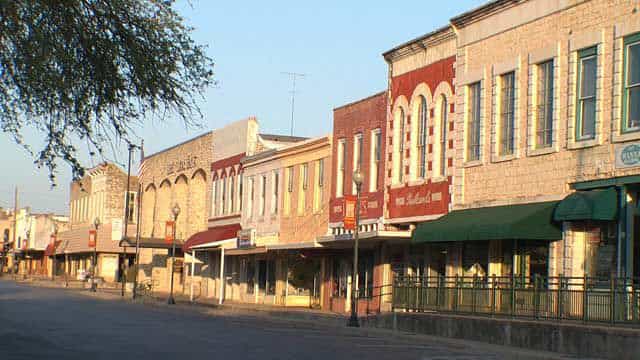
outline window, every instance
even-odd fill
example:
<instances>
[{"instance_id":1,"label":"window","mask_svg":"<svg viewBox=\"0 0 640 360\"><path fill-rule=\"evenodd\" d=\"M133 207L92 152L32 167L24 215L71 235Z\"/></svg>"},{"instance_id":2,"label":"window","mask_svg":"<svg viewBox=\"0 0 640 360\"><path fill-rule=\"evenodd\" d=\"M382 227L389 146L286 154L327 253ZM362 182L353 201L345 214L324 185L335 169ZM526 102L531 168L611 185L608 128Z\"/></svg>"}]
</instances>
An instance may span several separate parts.
<instances>
[{"instance_id":1,"label":"window","mask_svg":"<svg viewBox=\"0 0 640 360\"><path fill-rule=\"evenodd\" d=\"M362 154L363 142L363 138L362 134L356 134L354 138L354 148L353 169L362 171ZM356 185L352 180L352 194L356 194Z\"/></svg>"},{"instance_id":2,"label":"window","mask_svg":"<svg viewBox=\"0 0 640 360\"><path fill-rule=\"evenodd\" d=\"M399 130L400 130L398 142L398 161L397 165L398 177L398 182L401 183L403 182L403 169L404 149L405 127L405 116L404 109L400 108L399 126Z\"/></svg>"},{"instance_id":3,"label":"window","mask_svg":"<svg viewBox=\"0 0 640 360\"><path fill-rule=\"evenodd\" d=\"M578 81L576 111L576 140L585 140L595 138L596 114L596 91L597 69L597 47L587 49L581 50L578 54L578 73L577 77Z\"/></svg>"},{"instance_id":4,"label":"window","mask_svg":"<svg viewBox=\"0 0 640 360\"><path fill-rule=\"evenodd\" d=\"M468 93L467 134L467 161L471 161L480 160L480 146L481 126L480 122L481 108L481 83L477 82L468 86Z\"/></svg>"},{"instance_id":5,"label":"window","mask_svg":"<svg viewBox=\"0 0 640 360\"><path fill-rule=\"evenodd\" d=\"M424 96L420 96L419 112L418 133L418 141L417 145L418 155L418 178L425 178L427 170L426 165L427 145L428 127L427 129L428 121L428 111L427 102Z\"/></svg>"},{"instance_id":6,"label":"window","mask_svg":"<svg viewBox=\"0 0 640 360\"><path fill-rule=\"evenodd\" d=\"M301 165L299 177L298 203L298 215L302 215L304 212L306 204L306 191L308 187L308 164L306 163Z\"/></svg>"},{"instance_id":7,"label":"window","mask_svg":"<svg viewBox=\"0 0 640 360\"><path fill-rule=\"evenodd\" d=\"M338 142L337 157L337 163L336 186L336 197L341 197L344 195L345 167L345 162L346 150L345 152L346 140L341 138Z\"/></svg>"},{"instance_id":8,"label":"window","mask_svg":"<svg viewBox=\"0 0 640 360\"><path fill-rule=\"evenodd\" d=\"M515 124L515 72L511 72L500 76L500 144L499 153L501 156L514 154L515 146L515 132L514 128Z\"/></svg>"},{"instance_id":9,"label":"window","mask_svg":"<svg viewBox=\"0 0 640 360\"><path fill-rule=\"evenodd\" d=\"M550 60L537 65L537 85L536 108L536 148L542 148L552 146L553 136L553 117L554 95L554 61Z\"/></svg>"},{"instance_id":10,"label":"window","mask_svg":"<svg viewBox=\"0 0 640 360\"><path fill-rule=\"evenodd\" d=\"M380 163L382 154L381 151L381 144L382 138L380 129L372 130L372 139L371 144L372 146L371 151L372 153L370 157L371 161L370 168L370 172L369 191L376 191L378 186L379 168Z\"/></svg>"},{"instance_id":11,"label":"window","mask_svg":"<svg viewBox=\"0 0 640 360\"><path fill-rule=\"evenodd\" d=\"M302 186L303 190L307 190L308 188L308 163L306 163L302 165Z\"/></svg>"},{"instance_id":12,"label":"window","mask_svg":"<svg viewBox=\"0 0 640 360\"><path fill-rule=\"evenodd\" d=\"M448 115L448 103L444 95L442 95L440 105L440 117L441 135L440 144L440 165L439 176L446 176L446 157L447 137Z\"/></svg>"},{"instance_id":13,"label":"window","mask_svg":"<svg viewBox=\"0 0 640 360\"><path fill-rule=\"evenodd\" d=\"M316 212L320 210L321 206L322 198L323 194L322 191L323 187L324 167L324 159L318 159L316 167L317 171L316 172L316 182L315 180L316 185L314 188L313 207Z\"/></svg>"},{"instance_id":14,"label":"window","mask_svg":"<svg viewBox=\"0 0 640 360\"><path fill-rule=\"evenodd\" d=\"M243 177L241 173L238 173L238 196L239 202L238 207L238 211L242 211L243 197Z\"/></svg>"},{"instance_id":15,"label":"window","mask_svg":"<svg viewBox=\"0 0 640 360\"><path fill-rule=\"evenodd\" d=\"M213 217L217 216L217 212L218 192L218 181L214 179L212 186L212 197L211 216Z\"/></svg>"},{"instance_id":16,"label":"window","mask_svg":"<svg viewBox=\"0 0 640 360\"><path fill-rule=\"evenodd\" d=\"M226 206L227 190L227 179L228 178L224 177L221 180L222 184L221 195L220 210L220 214L222 215L226 213L226 209L225 204Z\"/></svg>"},{"instance_id":17,"label":"window","mask_svg":"<svg viewBox=\"0 0 640 360\"><path fill-rule=\"evenodd\" d=\"M229 179L230 184L229 185L229 213L233 213L235 210L234 206L235 194L235 176L231 176Z\"/></svg>"},{"instance_id":18,"label":"window","mask_svg":"<svg viewBox=\"0 0 640 360\"><path fill-rule=\"evenodd\" d=\"M625 64L623 85L624 83L623 96L623 132L640 130L640 33L627 37L624 41L624 56Z\"/></svg>"},{"instance_id":19,"label":"window","mask_svg":"<svg viewBox=\"0 0 640 360\"><path fill-rule=\"evenodd\" d=\"M254 190L254 179L255 178L251 177L248 180L249 192L248 190L247 209L248 216L249 218L253 216L253 210Z\"/></svg>"},{"instance_id":20,"label":"window","mask_svg":"<svg viewBox=\"0 0 640 360\"><path fill-rule=\"evenodd\" d=\"M256 267L254 261L251 261L254 259L243 259L246 265L245 270L246 268L246 274L247 294L254 294L255 288L255 277Z\"/></svg>"},{"instance_id":21,"label":"window","mask_svg":"<svg viewBox=\"0 0 640 360\"><path fill-rule=\"evenodd\" d=\"M293 167L287 167L285 175L285 180L287 185L287 189L284 193L284 212L285 216L290 214L291 202L291 195L293 191L293 181L294 171Z\"/></svg>"},{"instance_id":22,"label":"window","mask_svg":"<svg viewBox=\"0 0 640 360\"><path fill-rule=\"evenodd\" d=\"M271 213L273 214L277 214L278 212L279 188L279 173L276 169L273 173L273 187L271 205Z\"/></svg>"},{"instance_id":23,"label":"window","mask_svg":"<svg viewBox=\"0 0 640 360\"><path fill-rule=\"evenodd\" d=\"M261 176L261 184L260 205L260 216L264 216L265 212L266 200L266 184L267 180L266 175L262 175L264 176Z\"/></svg>"},{"instance_id":24,"label":"window","mask_svg":"<svg viewBox=\"0 0 640 360\"><path fill-rule=\"evenodd\" d=\"M128 197L125 201L126 210L126 214L127 222L130 223L135 223L135 218L136 214L135 211L136 205L135 201L136 197L136 192L132 191L128 192Z\"/></svg>"},{"instance_id":25,"label":"window","mask_svg":"<svg viewBox=\"0 0 640 360\"><path fill-rule=\"evenodd\" d=\"M294 170L293 166L289 167L288 168L288 172L289 176L288 177L288 191L289 193L293 192L293 186Z\"/></svg>"}]
</instances>

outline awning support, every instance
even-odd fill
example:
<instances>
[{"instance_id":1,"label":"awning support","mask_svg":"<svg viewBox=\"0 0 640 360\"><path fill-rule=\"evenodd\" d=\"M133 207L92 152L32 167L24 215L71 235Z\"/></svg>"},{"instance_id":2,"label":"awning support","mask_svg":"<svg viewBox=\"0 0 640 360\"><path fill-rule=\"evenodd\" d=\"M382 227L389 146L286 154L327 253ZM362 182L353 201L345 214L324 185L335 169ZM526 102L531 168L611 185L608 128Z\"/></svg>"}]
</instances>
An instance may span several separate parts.
<instances>
[{"instance_id":1,"label":"awning support","mask_svg":"<svg viewBox=\"0 0 640 360\"><path fill-rule=\"evenodd\" d=\"M194 283L195 277L194 278L195 267L195 263L196 251L197 250L193 249L191 259L191 275L190 294L190 300L193 304L194 298Z\"/></svg>"},{"instance_id":2,"label":"awning support","mask_svg":"<svg viewBox=\"0 0 640 360\"><path fill-rule=\"evenodd\" d=\"M225 248L221 246L220 265L220 276L219 297L219 304L223 304L224 293L224 289L226 281L224 271Z\"/></svg>"}]
</instances>

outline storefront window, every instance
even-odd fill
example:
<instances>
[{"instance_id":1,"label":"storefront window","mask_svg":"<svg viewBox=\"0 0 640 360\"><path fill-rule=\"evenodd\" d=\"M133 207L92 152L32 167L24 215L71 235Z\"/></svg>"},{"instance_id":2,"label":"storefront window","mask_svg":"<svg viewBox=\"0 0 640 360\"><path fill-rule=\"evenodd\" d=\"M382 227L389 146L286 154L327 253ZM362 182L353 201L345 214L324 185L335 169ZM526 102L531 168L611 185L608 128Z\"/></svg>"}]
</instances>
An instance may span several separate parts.
<instances>
[{"instance_id":1,"label":"storefront window","mask_svg":"<svg viewBox=\"0 0 640 360\"><path fill-rule=\"evenodd\" d=\"M333 284L332 288L333 292L332 297L347 297L347 282L349 273L349 263L342 259L335 259L333 262L333 273L332 280Z\"/></svg>"},{"instance_id":2,"label":"storefront window","mask_svg":"<svg viewBox=\"0 0 640 360\"><path fill-rule=\"evenodd\" d=\"M254 293L255 283L255 264L253 261L249 260L247 261L246 262L246 275L247 281L246 279L247 289L247 294L252 294Z\"/></svg>"},{"instance_id":3,"label":"storefront window","mask_svg":"<svg viewBox=\"0 0 640 360\"><path fill-rule=\"evenodd\" d=\"M365 253L360 255L358 265L358 288L359 298L370 298L373 293L374 261L374 257L373 253Z\"/></svg>"},{"instance_id":4,"label":"storefront window","mask_svg":"<svg viewBox=\"0 0 640 360\"><path fill-rule=\"evenodd\" d=\"M314 259L301 255L303 254L297 254L290 257L288 266L289 270L289 295L310 296L315 295L314 290L319 282L320 265L318 259Z\"/></svg>"},{"instance_id":5,"label":"storefront window","mask_svg":"<svg viewBox=\"0 0 640 360\"><path fill-rule=\"evenodd\" d=\"M585 230L585 276L592 278L596 278L599 280L610 280L611 274L615 274L616 254L616 226L615 222L609 222L600 224L587 224Z\"/></svg>"},{"instance_id":6,"label":"storefront window","mask_svg":"<svg viewBox=\"0 0 640 360\"><path fill-rule=\"evenodd\" d=\"M486 277L488 273L488 261L489 241L477 241L475 242L465 242L463 246L462 257L463 275L466 277L471 277L475 276L480 277Z\"/></svg>"}]
</instances>

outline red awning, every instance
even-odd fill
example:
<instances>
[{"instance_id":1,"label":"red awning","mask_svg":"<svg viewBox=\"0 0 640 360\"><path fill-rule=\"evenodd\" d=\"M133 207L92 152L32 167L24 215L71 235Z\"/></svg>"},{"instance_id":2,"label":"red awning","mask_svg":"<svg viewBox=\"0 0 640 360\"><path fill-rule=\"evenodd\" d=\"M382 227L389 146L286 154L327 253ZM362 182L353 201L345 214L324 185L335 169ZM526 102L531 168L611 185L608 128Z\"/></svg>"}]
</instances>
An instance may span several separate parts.
<instances>
[{"instance_id":1,"label":"red awning","mask_svg":"<svg viewBox=\"0 0 640 360\"><path fill-rule=\"evenodd\" d=\"M55 249L60 245L61 241L55 241L55 243L54 244L50 243L47 246L44 252L44 256L53 256L55 253Z\"/></svg>"},{"instance_id":2,"label":"red awning","mask_svg":"<svg viewBox=\"0 0 640 360\"><path fill-rule=\"evenodd\" d=\"M183 251L190 251L191 247L216 241L231 239L237 237L237 233L241 228L240 224L233 224L229 225L219 226L194 234L188 239L183 246Z\"/></svg>"}]
</instances>

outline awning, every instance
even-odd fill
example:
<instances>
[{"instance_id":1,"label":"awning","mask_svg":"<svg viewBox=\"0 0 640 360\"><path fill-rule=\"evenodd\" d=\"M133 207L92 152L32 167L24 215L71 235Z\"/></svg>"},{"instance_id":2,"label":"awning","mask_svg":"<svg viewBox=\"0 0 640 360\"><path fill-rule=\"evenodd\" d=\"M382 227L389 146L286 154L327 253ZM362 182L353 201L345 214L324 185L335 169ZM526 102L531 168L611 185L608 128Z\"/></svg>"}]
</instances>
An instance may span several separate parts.
<instances>
[{"instance_id":1,"label":"awning","mask_svg":"<svg viewBox=\"0 0 640 360\"><path fill-rule=\"evenodd\" d=\"M558 201L469 209L453 211L439 219L419 224L414 231L412 241L416 243L435 242L522 239L535 240L558 240L562 238L562 233L560 227L553 223L553 213Z\"/></svg>"},{"instance_id":2,"label":"awning","mask_svg":"<svg viewBox=\"0 0 640 360\"><path fill-rule=\"evenodd\" d=\"M618 211L618 194L614 187L587 191L577 191L569 195L558 204L554 214L554 220L559 221L594 220L616 220Z\"/></svg>"},{"instance_id":3,"label":"awning","mask_svg":"<svg viewBox=\"0 0 640 360\"><path fill-rule=\"evenodd\" d=\"M141 237L139 244L140 248L163 249L172 249L172 244L166 242L164 238L145 237ZM136 237L128 237L122 239L119 243L119 247L136 248ZM175 244L176 248L180 248L183 244L183 241L179 239L175 239Z\"/></svg>"},{"instance_id":4,"label":"awning","mask_svg":"<svg viewBox=\"0 0 640 360\"><path fill-rule=\"evenodd\" d=\"M229 225L219 226L209 229L205 231L199 232L193 235L187 240L183 246L183 251L190 251L191 247L203 244L221 240L225 240L237 237L238 232L241 228L240 224L231 224Z\"/></svg>"}]
</instances>

